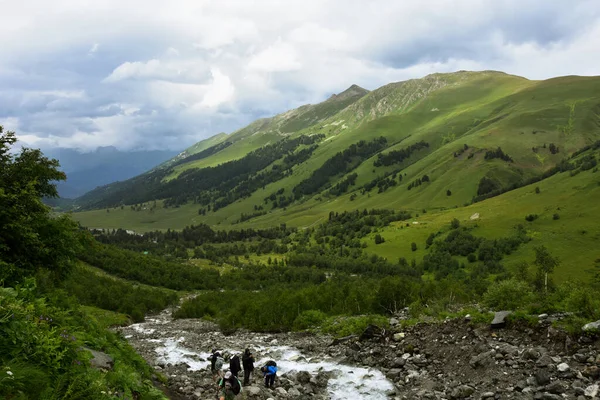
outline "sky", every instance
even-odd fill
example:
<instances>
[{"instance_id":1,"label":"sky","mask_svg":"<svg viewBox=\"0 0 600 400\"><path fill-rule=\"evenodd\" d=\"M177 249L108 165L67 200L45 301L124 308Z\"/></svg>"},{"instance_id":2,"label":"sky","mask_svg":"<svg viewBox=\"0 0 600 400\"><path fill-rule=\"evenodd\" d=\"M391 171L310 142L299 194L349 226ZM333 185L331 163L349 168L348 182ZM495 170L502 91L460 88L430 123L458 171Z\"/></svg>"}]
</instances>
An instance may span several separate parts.
<instances>
[{"instance_id":1,"label":"sky","mask_svg":"<svg viewBox=\"0 0 600 400\"><path fill-rule=\"evenodd\" d=\"M16 132L22 145L45 148L64 147L89 152L100 146L114 146L121 150L182 149L220 132L232 132L261 117L271 116L306 103L316 103L355 84L371 90L391 82L423 77L429 73L463 70L498 70L532 79L543 79L566 75L600 75L600 0L549 1L545 0L298 0L184 0L24 0L16 1L0 0L0 125Z\"/></svg>"}]
</instances>

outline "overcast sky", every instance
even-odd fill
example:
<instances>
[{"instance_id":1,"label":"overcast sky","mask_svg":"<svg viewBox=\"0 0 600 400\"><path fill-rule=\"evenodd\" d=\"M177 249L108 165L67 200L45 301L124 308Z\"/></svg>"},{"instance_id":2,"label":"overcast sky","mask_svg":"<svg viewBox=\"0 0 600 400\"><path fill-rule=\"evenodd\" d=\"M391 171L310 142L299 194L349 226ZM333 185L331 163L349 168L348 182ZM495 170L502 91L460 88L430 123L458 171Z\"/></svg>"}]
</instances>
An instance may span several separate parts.
<instances>
[{"instance_id":1,"label":"overcast sky","mask_svg":"<svg viewBox=\"0 0 600 400\"><path fill-rule=\"evenodd\" d=\"M180 149L220 132L232 132L257 118L271 115L303 104L319 102L355 83L370 90L387 83L421 77L434 72L495 69L537 80L562 75L600 75L600 1L500 0L478 1L422 0L283 0L279 1L223 0L52 0L0 1L0 124L17 132L23 144L40 147L71 147L86 151L110 144L121 149Z\"/></svg>"}]
</instances>

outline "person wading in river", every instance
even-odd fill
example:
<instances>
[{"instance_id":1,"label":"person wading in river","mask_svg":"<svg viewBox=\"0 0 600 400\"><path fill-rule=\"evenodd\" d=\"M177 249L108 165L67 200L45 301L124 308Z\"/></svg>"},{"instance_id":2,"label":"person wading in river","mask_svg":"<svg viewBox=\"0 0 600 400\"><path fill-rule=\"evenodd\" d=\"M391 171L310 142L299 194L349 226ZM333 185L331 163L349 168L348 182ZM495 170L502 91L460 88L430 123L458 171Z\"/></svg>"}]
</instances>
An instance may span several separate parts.
<instances>
[{"instance_id":1,"label":"person wading in river","mask_svg":"<svg viewBox=\"0 0 600 400\"><path fill-rule=\"evenodd\" d=\"M250 376L254 369L254 359L253 355L250 350L251 349L246 349L242 357L242 361L244 373L244 386L246 386L250 384Z\"/></svg>"}]
</instances>

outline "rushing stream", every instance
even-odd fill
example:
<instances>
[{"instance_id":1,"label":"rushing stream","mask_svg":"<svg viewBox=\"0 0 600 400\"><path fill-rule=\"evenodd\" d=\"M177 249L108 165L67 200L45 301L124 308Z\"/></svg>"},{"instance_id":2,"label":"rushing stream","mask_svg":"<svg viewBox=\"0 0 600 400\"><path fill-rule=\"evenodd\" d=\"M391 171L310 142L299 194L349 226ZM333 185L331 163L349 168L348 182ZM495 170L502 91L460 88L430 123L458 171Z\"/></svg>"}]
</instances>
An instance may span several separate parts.
<instances>
[{"instance_id":1,"label":"rushing stream","mask_svg":"<svg viewBox=\"0 0 600 400\"><path fill-rule=\"evenodd\" d=\"M146 322L132 325L121 329L122 333L139 352L156 365L170 365L187 364L187 371L198 371L209 367L208 357L213 346L223 352L242 354L245 347L252 348L256 358L255 366L260 366L269 359L276 360L280 376L292 371L307 371L313 376L322 371L333 373L327 384L327 391L331 399L365 399L372 400L387 399L389 393L393 393L393 386L378 369L342 365L322 349L305 354L295 346L294 340L290 339L290 343L284 343L286 337L248 332L241 332L227 337L216 331L215 327L199 320L173 320L170 316L170 311L165 311L158 315L147 318ZM312 341L309 337L303 339L305 343Z\"/></svg>"}]
</instances>

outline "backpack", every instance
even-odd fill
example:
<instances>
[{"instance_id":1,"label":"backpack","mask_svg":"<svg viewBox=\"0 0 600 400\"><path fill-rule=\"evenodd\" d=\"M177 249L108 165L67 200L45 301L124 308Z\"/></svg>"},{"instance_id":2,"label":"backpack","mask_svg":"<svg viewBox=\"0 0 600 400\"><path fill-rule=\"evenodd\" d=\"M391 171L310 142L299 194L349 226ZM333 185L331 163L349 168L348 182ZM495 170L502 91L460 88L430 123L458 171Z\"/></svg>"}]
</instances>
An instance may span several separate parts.
<instances>
[{"instance_id":1,"label":"backpack","mask_svg":"<svg viewBox=\"0 0 600 400\"><path fill-rule=\"evenodd\" d=\"M215 370L221 370L223 366L223 358L221 357L217 357L215 361Z\"/></svg>"},{"instance_id":2,"label":"backpack","mask_svg":"<svg viewBox=\"0 0 600 400\"><path fill-rule=\"evenodd\" d=\"M233 379L225 380L223 387L224 386L225 393L233 393L234 395L238 395L241 391L241 387L240 383L237 378L233 377Z\"/></svg>"}]
</instances>

